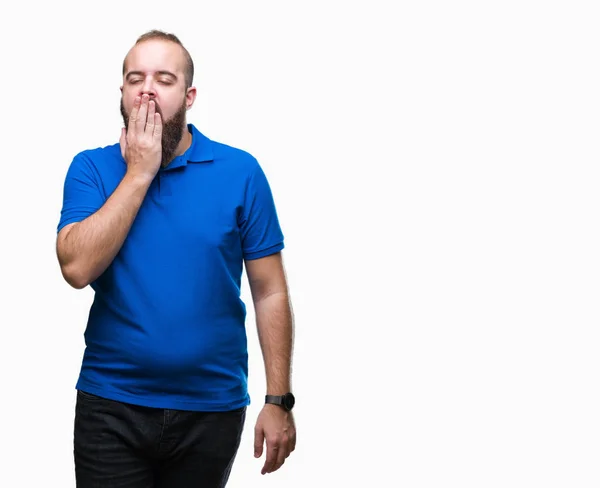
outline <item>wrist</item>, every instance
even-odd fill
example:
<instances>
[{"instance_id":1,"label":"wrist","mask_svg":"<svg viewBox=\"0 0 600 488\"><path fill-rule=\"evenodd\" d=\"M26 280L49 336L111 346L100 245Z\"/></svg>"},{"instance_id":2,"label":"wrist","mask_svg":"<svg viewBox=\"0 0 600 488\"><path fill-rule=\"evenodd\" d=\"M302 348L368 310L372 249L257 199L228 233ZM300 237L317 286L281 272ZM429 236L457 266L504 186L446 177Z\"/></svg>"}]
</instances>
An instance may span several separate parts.
<instances>
[{"instance_id":1,"label":"wrist","mask_svg":"<svg viewBox=\"0 0 600 488\"><path fill-rule=\"evenodd\" d=\"M152 182L155 176L151 173L137 172L129 170L125 174L125 179L130 183L137 186L149 186Z\"/></svg>"},{"instance_id":2,"label":"wrist","mask_svg":"<svg viewBox=\"0 0 600 488\"><path fill-rule=\"evenodd\" d=\"M292 391L291 382L289 379L285 380L271 381L267 378L266 384L266 388L265 395L284 395L287 393Z\"/></svg>"}]
</instances>

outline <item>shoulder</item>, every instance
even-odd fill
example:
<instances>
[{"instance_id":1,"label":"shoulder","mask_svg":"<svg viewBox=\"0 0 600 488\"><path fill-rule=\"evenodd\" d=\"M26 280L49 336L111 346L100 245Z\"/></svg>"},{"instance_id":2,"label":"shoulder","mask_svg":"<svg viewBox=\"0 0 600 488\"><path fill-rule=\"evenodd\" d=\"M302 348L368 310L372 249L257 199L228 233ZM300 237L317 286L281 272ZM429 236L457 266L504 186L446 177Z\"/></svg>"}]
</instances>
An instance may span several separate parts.
<instances>
[{"instance_id":1,"label":"shoulder","mask_svg":"<svg viewBox=\"0 0 600 488\"><path fill-rule=\"evenodd\" d=\"M119 163L123 164L119 143L116 144L93 148L85 149L75 154L70 165L70 170L89 171L101 173L119 166Z\"/></svg>"},{"instance_id":2,"label":"shoulder","mask_svg":"<svg viewBox=\"0 0 600 488\"><path fill-rule=\"evenodd\" d=\"M256 157L248 151L239 147L220 140L209 137L198 129L194 124L190 123L188 127L194 138L189 156L199 161L211 161L221 168L230 168L238 171L243 170L251 172L260 167Z\"/></svg>"},{"instance_id":3,"label":"shoulder","mask_svg":"<svg viewBox=\"0 0 600 488\"><path fill-rule=\"evenodd\" d=\"M99 147L86 149L79 152L75 155L74 159L86 160L100 163L107 160L113 160L116 158L121 158L120 143L115 143L115 144Z\"/></svg>"},{"instance_id":4,"label":"shoulder","mask_svg":"<svg viewBox=\"0 0 600 488\"><path fill-rule=\"evenodd\" d=\"M256 157L246 150L222 142L212 141L211 139L211 145L213 152L215 162L234 166L238 169L243 169L251 172L260 166Z\"/></svg>"}]
</instances>

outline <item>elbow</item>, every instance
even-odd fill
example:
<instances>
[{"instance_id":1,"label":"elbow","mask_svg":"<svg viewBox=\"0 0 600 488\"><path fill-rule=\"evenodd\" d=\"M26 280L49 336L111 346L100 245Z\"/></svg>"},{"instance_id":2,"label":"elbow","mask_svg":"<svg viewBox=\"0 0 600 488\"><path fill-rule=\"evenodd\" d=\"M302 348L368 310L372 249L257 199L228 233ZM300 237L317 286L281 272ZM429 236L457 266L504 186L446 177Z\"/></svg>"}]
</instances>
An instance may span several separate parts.
<instances>
[{"instance_id":1,"label":"elbow","mask_svg":"<svg viewBox=\"0 0 600 488\"><path fill-rule=\"evenodd\" d=\"M89 285L91 281L81 269L71 264L72 265L67 265L61 266L61 270L63 277L68 284L72 287L76 289L82 289Z\"/></svg>"},{"instance_id":2,"label":"elbow","mask_svg":"<svg viewBox=\"0 0 600 488\"><path fill-rule=\"evenodd\" d=\"M66 280L68 284L74 288L79 290L84 288L89 285L89 282L82 280L78 281L74 280Z\"/></svg>"},{"instance_id":3,"label":"elbow","mask_svg":"<svg viewBox=\"0 0 600 488\"><path fill-rule=\"evenodd\" d=\"M85 263L79 258L71 252L67 251L65 242L68 236L74 227L79 224L76 223L66 225L59 233L56 246L56 252L62 275L66 282L75 289L83 289L91 283L89 272L86 268Z\"/></svg>"}]
</instances>

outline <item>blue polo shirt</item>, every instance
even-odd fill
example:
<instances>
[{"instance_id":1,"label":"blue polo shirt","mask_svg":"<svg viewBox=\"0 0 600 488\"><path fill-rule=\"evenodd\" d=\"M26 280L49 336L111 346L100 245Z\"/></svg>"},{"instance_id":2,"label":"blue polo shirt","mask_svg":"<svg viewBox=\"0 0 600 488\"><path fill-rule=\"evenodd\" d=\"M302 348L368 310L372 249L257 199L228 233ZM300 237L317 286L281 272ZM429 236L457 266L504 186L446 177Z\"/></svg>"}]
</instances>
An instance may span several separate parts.
<instances>
[{"instance_id":1,"label":"blue polo shirt","mask_svg":"<svg viewBox=\"0 0 600 488\"><path fill-rule=\"evenodd\" d=\"M247 339L245 328L246 308L239 295L244 261L260 258L281 251L284 244L272 193L265 175L256 159L247 152L208 139L192 125L187 124L193 140L190 148L158 173L151 185L122 247L110 266L91 286L95 292L84 337L86 345L76 389L114 400L151 407L202 411L217 411L239 408L249 404ZM84 151L75 156L67 172L58 231L68 224L81 221L100 209L126 174L126 166L118 144Z\"/></svg>"}]
</instances>

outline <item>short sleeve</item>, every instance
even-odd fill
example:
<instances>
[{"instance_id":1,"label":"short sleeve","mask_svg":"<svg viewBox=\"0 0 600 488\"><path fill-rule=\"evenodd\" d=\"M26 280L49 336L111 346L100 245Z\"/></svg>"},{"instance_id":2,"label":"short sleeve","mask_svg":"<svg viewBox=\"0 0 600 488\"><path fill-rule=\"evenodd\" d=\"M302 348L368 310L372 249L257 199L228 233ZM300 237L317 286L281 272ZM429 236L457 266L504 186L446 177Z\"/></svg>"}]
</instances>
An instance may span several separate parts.
<instances>
[{"instance_id":1,"label":"short sleeve","mask_svg":"<svg viewBox=\"0 0 600 488\"><path fill-rule=\"evenodd\" d=\"M78 154L73 160L67 172L63 189L63 202L57 233L65 226L71 223L78 222L83 220L97 211L101 208L105 201L98 175L92 162L84 154Z\"/></svg>"},{"instance_id":2,"label":"short sleeve","mask_svg":"<svg viewBox=\"0 0 600 488\"><path fill-rule=\"evenodd\" d=\"M284 247L284 237L280 225L272 192L265 173L257 162L255 167L248 180L239 224L242 243L243 257L247 260L257 259L281 251Z\"/></svg>"}]
</instances>

